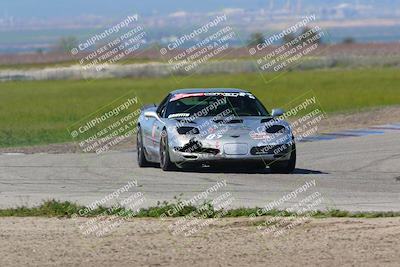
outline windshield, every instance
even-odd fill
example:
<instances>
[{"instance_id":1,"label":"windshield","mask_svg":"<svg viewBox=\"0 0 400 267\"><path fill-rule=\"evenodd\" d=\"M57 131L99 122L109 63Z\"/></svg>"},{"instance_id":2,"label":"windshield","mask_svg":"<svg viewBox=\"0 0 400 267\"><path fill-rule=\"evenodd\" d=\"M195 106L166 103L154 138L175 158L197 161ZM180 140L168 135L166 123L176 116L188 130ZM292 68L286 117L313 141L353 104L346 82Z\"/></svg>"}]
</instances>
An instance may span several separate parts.
<instances>
[{"instance_id":1,"label":"windshield","mask_svg":"<svg viewBox=\"0 0 400 267\"><path fill-rule=\"evenodd\" d=\"M167 106L166 117L170 118L196 116L202 117L215 116L222 114L232 114L236 116L267 116L269 115L267 111L260 102L252 95L248 93L194 93L190 94L179 94L172 96Z\"/></svg>"}]
</instances>

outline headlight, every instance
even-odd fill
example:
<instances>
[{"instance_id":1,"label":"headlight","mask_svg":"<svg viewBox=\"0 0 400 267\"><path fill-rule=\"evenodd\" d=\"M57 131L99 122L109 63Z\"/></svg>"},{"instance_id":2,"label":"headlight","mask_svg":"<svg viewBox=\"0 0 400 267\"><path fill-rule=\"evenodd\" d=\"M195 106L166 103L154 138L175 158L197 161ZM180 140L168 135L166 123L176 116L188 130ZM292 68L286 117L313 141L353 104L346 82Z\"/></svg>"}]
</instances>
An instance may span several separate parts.
<instances>
[{"instance_id":1,"label":"headlight","mask_svg":"<svg viewBox=\"0 0 400 267\"><path fill-rule=\"evenodd\" d=\"M199 134L199 130L197 128L188 126L185 126L181 127L177 127L177 132L182 135L188 135L195 134Z\"/></svg>"}]
</instances>

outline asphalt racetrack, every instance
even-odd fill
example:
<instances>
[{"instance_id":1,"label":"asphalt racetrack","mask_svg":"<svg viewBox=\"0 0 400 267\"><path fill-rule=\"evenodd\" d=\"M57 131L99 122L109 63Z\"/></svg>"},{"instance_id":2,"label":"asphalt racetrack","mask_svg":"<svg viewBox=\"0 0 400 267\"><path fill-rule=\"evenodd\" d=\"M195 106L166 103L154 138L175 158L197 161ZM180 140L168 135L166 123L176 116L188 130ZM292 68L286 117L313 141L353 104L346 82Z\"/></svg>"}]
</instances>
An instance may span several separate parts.
<instances>
[{"instance_id":1,"label":"asphalt racetrack","mask_svg":"<svg viewBox=\"0 0 400 267\"><path fill-rule=\"evenodd\" d=\"M234 199L230 207L263 207L272 201L276 201L302 185L315 181L315 186L311 187L309 192L319 192L323 198L320 208L334 208L352 211L400 211L400 131L392 130L383 134L299 143L297 147L297 168L293 174L271 174L268 169L251 172L237 170L224 173L207 169L195 172L180 171L176 172L164 172L158 168L138 168L136 161L136 152L132 150L128 151L114 151L99 155L91 154L0 154L0 208L36 205L47 199L69 200L81 204L88 205L134 180L139 184L135 190L143 193L146 200L142 206L153 206L159 201L170 200L179 195L183 199L189 199L213 186L219 181L226 180L226 186L220 189L218 193L229 192ZM299 200L294 199L284 202L280 208L294 203Z\"/></svg>"}]
</instances>

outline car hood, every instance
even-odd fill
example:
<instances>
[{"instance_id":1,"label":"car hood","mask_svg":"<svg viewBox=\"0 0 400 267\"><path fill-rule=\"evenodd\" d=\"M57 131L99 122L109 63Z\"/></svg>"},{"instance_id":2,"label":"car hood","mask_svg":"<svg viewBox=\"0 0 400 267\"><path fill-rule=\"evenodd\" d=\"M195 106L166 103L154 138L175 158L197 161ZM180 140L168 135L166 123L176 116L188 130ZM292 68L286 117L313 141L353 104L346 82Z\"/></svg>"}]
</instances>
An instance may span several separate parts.
<instances>
[{"instance_id":1,"label":"car hood","mask_svg":"<svg viewBox=\"0 0 400 267\"><path fill-rule=\"evenodd\" d=\"M212 117L198 117L188 123L184 118L169 119L172 124L178 127L181 126L190 126L198 128L200 132L204 134L208 133L208 134L219 131L223 131L229 134L240 134L254 132L264 132L266 125L281 125L288 129L290 128L289 124L285 121L279 120L280 121L275 120L271 117L259 116L244 116L240 117L223 117L216 119Z\"/></svg>"}]
</instances>

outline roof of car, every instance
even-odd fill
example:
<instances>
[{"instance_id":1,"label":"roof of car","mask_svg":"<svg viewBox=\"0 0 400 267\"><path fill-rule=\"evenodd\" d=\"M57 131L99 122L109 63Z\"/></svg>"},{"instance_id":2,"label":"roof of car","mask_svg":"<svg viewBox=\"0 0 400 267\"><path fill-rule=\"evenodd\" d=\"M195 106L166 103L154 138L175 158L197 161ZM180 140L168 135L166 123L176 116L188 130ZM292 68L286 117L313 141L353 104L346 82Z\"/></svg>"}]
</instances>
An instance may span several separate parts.
<instances>
[{"instance_id":1,"label":"roof of car","mask_svg":"<svg viewBox=\"0 0 400 267\"><path fill-rule=\"evenodd\" d=\"M247 93L248 91L240 89L232 88L190 88L186 89L178 89L171 92L171 94L186 93L214 93L218 92L231 93L239 93L243 92Z\"/></svg>"}]
</instances>

